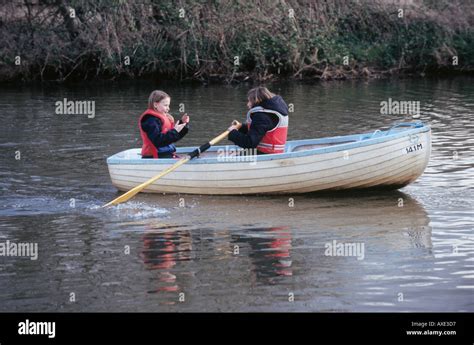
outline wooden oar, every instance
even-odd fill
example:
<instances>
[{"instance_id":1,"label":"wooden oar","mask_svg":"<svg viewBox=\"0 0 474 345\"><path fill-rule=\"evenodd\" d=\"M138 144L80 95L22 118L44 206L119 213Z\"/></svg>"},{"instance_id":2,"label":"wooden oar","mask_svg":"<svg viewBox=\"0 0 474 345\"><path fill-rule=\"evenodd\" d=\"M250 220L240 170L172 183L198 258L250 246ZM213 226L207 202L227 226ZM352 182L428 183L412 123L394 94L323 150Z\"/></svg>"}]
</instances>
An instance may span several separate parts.
<instances>
[{"instance_id":1,"label":"wooden oar","mask_svg":"<svg viewBox=\"0 0 474 345\"><path fill-rule=\"evenodd\" d=\"M106 204L101 207L107 207L112 205L116 205L127 201L160 178L175 170L182 165L204 152L212 146L219 142L228 136L229 131L227 130L207 143L201 146L195 150L185 157L181 159L170 167L163 171L159 174L146 181ZM232 123L235 127L240 128L242 124L235 120Z\"/></svg>"}]
</instances>

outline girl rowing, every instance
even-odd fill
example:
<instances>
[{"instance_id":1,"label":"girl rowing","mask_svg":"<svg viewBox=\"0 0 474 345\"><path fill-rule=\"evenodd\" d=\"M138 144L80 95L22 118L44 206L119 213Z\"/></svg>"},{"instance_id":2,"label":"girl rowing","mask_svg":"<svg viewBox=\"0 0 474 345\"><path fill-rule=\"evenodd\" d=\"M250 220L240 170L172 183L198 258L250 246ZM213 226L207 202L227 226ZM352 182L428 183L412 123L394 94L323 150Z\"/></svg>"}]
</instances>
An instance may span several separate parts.
<instances>
[{"instance_id":1,"label":"girl rowing","mask_svg":"<svg viewBox=\"0 0 474 345\"><path fill-rule=\"evenodd\" d=\"M189 115L183 114L182 119L175 123L174 118L169 114L171 97L166 93L159 90L155 90L150 94L148 102L148 109L140 116L139 123L139 129L143 144L141 152L142 158L176 158L176 148L174 144L186 135L188 131Z\"/></svg>"},{"instance_id":2,"label":"girl rowing","mask_svg":"<svg viewBox=\"0 0 474 345\"><path fill-rule=\"evenodd\" d=\"M285 145L287 139L288 119L288 107L281 96L273 94L265 87L258 87L250 90L247 95L248 101L247 106L249 110L247 114L246 123L238 130L233 124L228 130L230 131L228 138L237 145L245 149L249 149L256 150L256 154L267 154L284 153Z\"/></svg>"}]
</instances>

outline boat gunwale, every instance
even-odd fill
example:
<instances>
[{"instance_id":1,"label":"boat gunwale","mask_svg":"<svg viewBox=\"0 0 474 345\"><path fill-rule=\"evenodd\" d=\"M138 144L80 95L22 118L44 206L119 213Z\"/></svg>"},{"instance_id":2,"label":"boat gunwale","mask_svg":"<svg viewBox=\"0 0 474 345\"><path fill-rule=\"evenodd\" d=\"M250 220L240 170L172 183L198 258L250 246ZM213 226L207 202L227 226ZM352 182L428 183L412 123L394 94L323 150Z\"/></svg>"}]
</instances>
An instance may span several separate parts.
<instances>
[{"instance_id":1,"label":"boat gunwale","mask_svg":"<svg viewBox=\"0 0 474 345\"><path fill-rule=\"evenodd\" d=\"M316 141L320 144L346 140L353 138L353 142L338 144L330 146L298 151L293 151L276 154L258 155L256 161L269 161L295 158L319 154L323 154L342 151L360 147L368 146L397 139L402 137L420 133L431 132L431 126L423 124L421 127L409 128L390 133L390 129L384 131L363 133L359 134L311 139L292 140L287 142L293 149L302 145L309 145ZM107 158L107 165L168 165L177 161L176 159L161 159L123 158L118 156L126 152L132 150L140 150L136 148L132 148L119 152ZM211 164L234 163L241 163L241 160L235 159L227 159L223 160L218 157L203 157L189 161L187 164ZM223 148L231 149L237 147L234 145L219 146L210 147L209 151L216 151ZM196 147L182 147L177 150L177 153L191 152ZM367 139L363 137L369 135L375 135ZM245 156L248 159L253 156Z\"/></svg>"}]
</instances>

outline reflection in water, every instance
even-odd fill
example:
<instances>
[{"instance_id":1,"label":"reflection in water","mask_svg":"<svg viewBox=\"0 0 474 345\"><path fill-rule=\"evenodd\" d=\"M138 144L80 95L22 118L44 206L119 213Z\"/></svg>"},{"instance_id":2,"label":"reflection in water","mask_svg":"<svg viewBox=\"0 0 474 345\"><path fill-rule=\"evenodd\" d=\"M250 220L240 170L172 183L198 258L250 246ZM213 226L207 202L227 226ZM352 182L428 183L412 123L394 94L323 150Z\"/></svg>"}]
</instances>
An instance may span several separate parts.
<instances>
[{"instance_id":1,"label":"reflection in water","mask_svg":"<svg viewBox=\"0 0 474 345\"><path fill-rule=\"evenodd\" d=\"M158 231L154 230L146 232L143 236L143 249L141 255L144 263L149 270L157 270L159 286L148 292L153 293L161 291L170 292L180 291L179 280L173 270L177 263L183 261L191 260L192 244L191 232L184 230L174 230L169 228L164 231Z\"/></svg>"},{"instance_id":2,"label":"reflection in water","mask_svg":"<svg viewBox=\"0 0 474 345\"><path fill-rule=\"evenodd\" d=\"M147 290L151 293L174 293L170 295L157 296L160 304L176 305L178 292L189 292L190 287L195 297L191 310L214 309L211 294L224 295L226 300L224 310L233 310L233 296L241 293L243 289L252 289L252 294L259 296L258 289L268 289L274 287L276 292L288 285L311 293L307 296L300 294L300 299L318 296L318 304L310 310L333 310L331 296L335 293L342 295L348 292L364 294L366 298L360 302L368 308L381 303L386 307L396 308L396 304L386 302L387 297L379 294L387 289L387 282L393 284L394 277L399 277L401 285L411 278L432 285L431 278L434 271L428 268L416 275L409 270L403 272L409 260L408 267L417 260L433 260L430 219L423 206L407 194L397 191L382 194L372 193L356 193L330 196L306 195L296 199L297 207L288 212L286 199L280 197L281 205L275 205L276 198L267 197L242 203L235 197L191 197L186 201L199 207L185 210L186 217L194 219L194 225L179 225L182 210L177 208L172 212L168 224L158 223L152 219L144 221L146 233L142 236L143 243L142 259L146 268L154 273ZM325 257L324 244L334 240L341 242L364 242L366 252L365 259L360 261L352 257ZM273 208L279 219L288 223L297 218L301 220L297 225L265 227L250 224L269 223L273 221L273 214L262 214L254 202L264 209ZM161 205L175 203L177 196L162 196ZM237 206L240 212L228 212L229 208ZM242 226L241 214L245 214L246 226ZM214 223L209 222L209 215L215 219ZM267 294L261 290L262 298Z\"/></svg>"},{"instance_id":3,"label":"reflection in water","mask_svg":"<svg viewBox=\"0 0 474 345\"><path fill-rule=\"evenodd\" d=\"M292 276L292 262L291 258L292 234L288 226L283 227L261 228L249 228L245 229L245 234L234 236L233 240L241 244L250 244L250 250L248 255L252 262L252 271L257 281L271 284L274 277L283 276Z\"/></svg>"}]
</instances>

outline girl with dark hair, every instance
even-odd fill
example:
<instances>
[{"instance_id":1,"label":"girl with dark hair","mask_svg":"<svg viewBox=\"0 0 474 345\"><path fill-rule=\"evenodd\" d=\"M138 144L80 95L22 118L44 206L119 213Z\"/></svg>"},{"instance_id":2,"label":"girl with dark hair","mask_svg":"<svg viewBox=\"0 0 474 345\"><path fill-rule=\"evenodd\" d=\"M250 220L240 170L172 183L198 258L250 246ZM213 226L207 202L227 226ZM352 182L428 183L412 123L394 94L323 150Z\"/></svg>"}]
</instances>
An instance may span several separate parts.
<instances>
[{"instance_id":1,"label":"girl with dark hair","mask_svg":"<svg viewBox=\"0 0 474 345\"><path fill-rule=\"evenodd\" d=\"M285 149L285 144L287 139L288 121L288 107L281 96L273 94L265 87L258 87L250 90L247 95L248 101L247 106L249 110L247 114L246 122L239 130L234 126L229 127L229 133L228 138L237 145L245 149L252 149L256 150L256 154L270 154L283 153Z\"/></svg>"}]
</instances>

